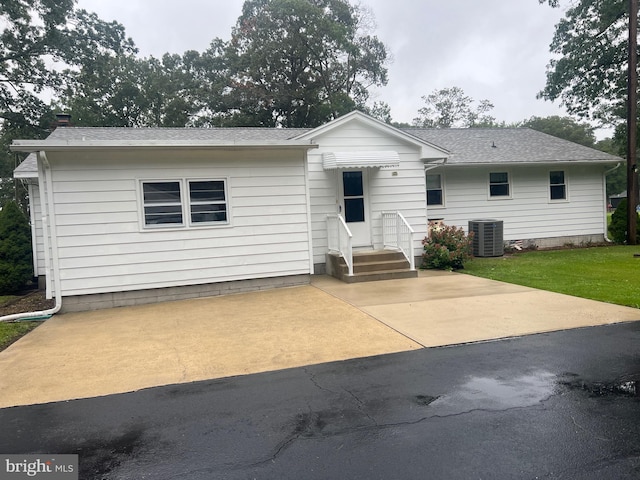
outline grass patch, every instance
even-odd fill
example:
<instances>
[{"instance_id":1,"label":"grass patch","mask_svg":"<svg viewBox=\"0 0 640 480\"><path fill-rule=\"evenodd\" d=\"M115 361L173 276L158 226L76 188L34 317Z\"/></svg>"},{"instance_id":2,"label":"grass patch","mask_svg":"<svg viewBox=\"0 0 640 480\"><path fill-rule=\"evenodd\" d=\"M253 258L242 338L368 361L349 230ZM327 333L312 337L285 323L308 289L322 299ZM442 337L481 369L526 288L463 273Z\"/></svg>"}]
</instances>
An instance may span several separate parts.
<instances>
[{"instance_id":1,"label":"grass patch","mask_svg":"<svg viewBox=\"0 0 640 480\"><path fill-rule=\"evenodd\" d=\"M464 273L486 278L610 303L640 308L640 257L634 257L635 253L640 253L640 246L612 246L606 247L581 248L564 250L536 251L521 253L515 255L497 258L474 258L465 265Z\"/></svg>"},{"instance_id":2,"label":"grass patch","mask_svg":"<svg viewBox=\"0 0 640 480\"><path fill-rule=\"evenodd\" d=\"M17 298L19 298L16 296L10 296L12 295L4 296L0 295L0 306L4 305Z\"/></svg>"},{"instance_id":3,"label":"grass patch","mask_svg":"<svg viewBox=\"0 0 640 480\"><path fill-rule=\"evenodd\" d=\"M20 322L0 322L0 351L5 349L11 344L41 324L41 322L29 321L24 321Z\"/></svg>"},{"instance_id":4,"label":"grass patch","mask_svg":"<svg viewBox=\"0 0 640 480\"><path fill-rule=\"evenodd\" d=\"M0 322L0 352L6 348L11 344L41 324L41 322L30 321L24 321L20 322ZM18 296L0 296L0 307L20 297Z\"/></svg>"}]
</instances>

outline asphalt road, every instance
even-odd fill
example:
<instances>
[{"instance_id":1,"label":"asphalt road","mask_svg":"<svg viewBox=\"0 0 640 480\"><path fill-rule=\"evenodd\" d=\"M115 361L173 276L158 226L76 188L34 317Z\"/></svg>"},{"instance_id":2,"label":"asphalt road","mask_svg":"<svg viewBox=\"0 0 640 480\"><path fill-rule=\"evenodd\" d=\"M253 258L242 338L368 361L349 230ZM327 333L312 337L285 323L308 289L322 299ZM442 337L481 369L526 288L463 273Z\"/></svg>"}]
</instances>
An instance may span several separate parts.
<instances>
[{"instance_id":1,"label":"asphalt road","mask_svg":"<svg viewBox=\"0 0 640 480\"><path fill-rule=\"evenodd\" d=\"M640 478L640 396L636 396L636 380L640 380L640 322L537 335L487 343L415 351L211 381L155 388L128 394L0 410L0 453L79 453L81 479L513 479L558 478L567 479Z\"/></svg>"}]
</instances>

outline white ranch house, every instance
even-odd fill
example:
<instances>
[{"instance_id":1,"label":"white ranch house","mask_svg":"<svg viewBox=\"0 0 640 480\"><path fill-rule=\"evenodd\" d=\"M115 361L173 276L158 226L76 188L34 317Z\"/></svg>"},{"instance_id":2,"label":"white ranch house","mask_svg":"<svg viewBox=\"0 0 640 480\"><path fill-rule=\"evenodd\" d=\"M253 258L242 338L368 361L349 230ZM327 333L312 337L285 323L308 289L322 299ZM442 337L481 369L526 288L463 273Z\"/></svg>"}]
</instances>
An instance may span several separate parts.
<instances>
[{"instance_id":1,"label":"white ranch house","mask_svg":"<svg viewBox=\"0 0 640 480\"><path fill-rule=\"evenodd\" d=\"M65 311L93 309L306 283L312 274L336 270L328 260L330 251L351 262L354 250L402 251L409 271L419 259L430 218L467 229L469 220L490 218L504 221L504 241L526 240L542 247L568 243L597 242L606 239L606 173L622 160L616 157L528 129L397 129L358 112L354 112L314 129L214 128L210 129L140 128L92 128L58 127L46 140L17 140L11 149L31 153L13 174L29 185L35 273L45 282L48 297L55 298Z\"/></svg>"}]
</instances>

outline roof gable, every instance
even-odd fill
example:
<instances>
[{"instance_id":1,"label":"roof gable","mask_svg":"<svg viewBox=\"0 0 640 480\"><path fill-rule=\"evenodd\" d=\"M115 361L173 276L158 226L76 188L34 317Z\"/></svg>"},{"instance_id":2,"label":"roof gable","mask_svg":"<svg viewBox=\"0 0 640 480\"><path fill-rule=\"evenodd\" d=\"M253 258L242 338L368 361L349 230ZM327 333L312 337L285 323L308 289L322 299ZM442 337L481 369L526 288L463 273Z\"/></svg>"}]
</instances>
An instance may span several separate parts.
<instances>
[{"instance_id":1,"label":"roof gable","mask_svg":"<svg viewBox=\"0 0 640 480\"><path fill-rule=\"evenodd\" d=\"M440 159L448 157L449 153L447 149L441 146L416 136L373 118L359 111L354 111L330 122L311 130L301 133L294 138L297 140L309 140L317 144L316 139L336 129L343 128L350 123L357 122L363 125L379 132L383 135L389 136L401 141L415 146L421 149L421 158L430 159Z\"/></svg>"}]
</instances>

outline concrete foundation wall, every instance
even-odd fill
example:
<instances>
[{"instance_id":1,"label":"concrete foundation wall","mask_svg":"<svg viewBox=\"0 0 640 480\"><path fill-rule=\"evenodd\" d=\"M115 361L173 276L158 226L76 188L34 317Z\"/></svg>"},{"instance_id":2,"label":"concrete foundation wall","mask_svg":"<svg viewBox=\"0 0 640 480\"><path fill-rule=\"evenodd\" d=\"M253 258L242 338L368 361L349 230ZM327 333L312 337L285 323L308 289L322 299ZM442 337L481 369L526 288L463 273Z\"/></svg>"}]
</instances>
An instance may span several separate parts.
<instances>
[{"instance_id":1,"label":"concrete foundation wall","mask_svg":"<svg viewBox=\"0 0 640 480\"><path fill-rule=\"evenodd\" d=\"M592 235L583 235L529 239L523 240L523 248L532 248L545 249L558 247L573 246L578 247L587 246L590 244L601 244L606 242L604 235L598 234ZM505 242L505 247L509 246L510 242Z\"/></svg>"},{"instance_id":2,"label":"concrete foundation wall","mask_svg":"<svg viewBox=\"0 0 640 480\"><path fill-rule=\"evenodd\" d=\"M130 306L161 302L249 292L284 287L304 285L310 283L310 274L286 276L225 282L198 285L173 287L132 291L71 296L63 298L62 313L85 311L126 306Z\"/></svg>"}]
</instances>

